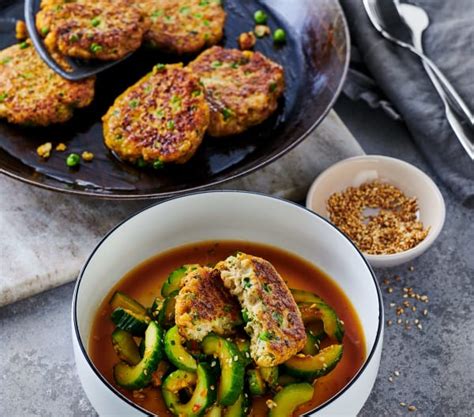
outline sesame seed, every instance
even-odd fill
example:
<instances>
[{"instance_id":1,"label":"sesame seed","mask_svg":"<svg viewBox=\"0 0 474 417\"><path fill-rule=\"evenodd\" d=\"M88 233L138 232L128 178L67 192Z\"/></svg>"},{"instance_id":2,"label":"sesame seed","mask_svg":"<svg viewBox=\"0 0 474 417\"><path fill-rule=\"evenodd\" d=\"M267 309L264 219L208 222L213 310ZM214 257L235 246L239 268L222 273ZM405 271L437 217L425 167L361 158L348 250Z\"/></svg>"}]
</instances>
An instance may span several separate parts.
<instances>
[{"instance_id":1,"label":"sesame seed","mask_svg":"<svg viewBox=\"0 0 474 417\"><path fill-rule=\"evenodd\" d=\"M393 382L393 378L391 377L388 378L389 382Z\"/></svg>"},{"instance_id":2,"label":"sesame seed","mask_svg":"<svg viewBox=\"0 0 474 417\"><path fill-rule=\"evenodd\" d=\"M417 409L414 405L410 405L409 407L408 405L408 411L412 412L417 411Z\"/></svg>"},{"instance_id":3,"label":"sesame seed","mask_svg":"<svg viewBox=\"0 0 474 417\"><path fill-rule=\"evenodd\" d=\"M407 405L405 404L407 403L403 402L398 403L400 404L400 406L404 407Z\"/></svg>"},{"instance_id":4,"label":"sesame seed","mask_svg":"<svg viewBox=\"0 0 474 417\"><path fill-rule=\"evenodd\" d=\"M387 320L387 326L391 326L393 324L392 320Z\"/></svg>"},{"instance_id":5,"label":"sesame seed","mask_svg":"<svg viewBox=\"0 0 474 417\"><path fill-rule=\"evenodd\" d=\"M394 375L398 377L399 375L400 377L400 372L396 370L395 372L394 370Z\"/></svg>"}]
</instances>

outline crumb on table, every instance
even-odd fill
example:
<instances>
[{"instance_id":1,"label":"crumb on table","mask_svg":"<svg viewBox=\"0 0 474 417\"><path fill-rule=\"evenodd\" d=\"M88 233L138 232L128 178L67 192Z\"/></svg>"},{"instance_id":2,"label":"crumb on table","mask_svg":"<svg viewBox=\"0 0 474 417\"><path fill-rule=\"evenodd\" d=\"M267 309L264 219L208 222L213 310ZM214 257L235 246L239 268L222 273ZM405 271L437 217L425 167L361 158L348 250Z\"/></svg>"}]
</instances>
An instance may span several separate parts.
<instances>
[{"instance_id":1,"label":"crumb on table","mask_svg":"<svg viewBox=\"0 0 474 417\"><path fill-rule=\"evenodd\" d=\"M253 32L247 32L240 34L238 40L239 48L242 50L248 50L253 48L256 42L256 38Z\"/></svg>"},{"instance_id":2,"label":"crumb on table","mask_svg":"<svg viewBox=\"0 0 474 417\"><path fill-rule=\"evenodd\" d=\"M52 148L52 143L50 142L48 142L41 145L37 148L37 155L41 157L42 158L46 159L50 157Z\"/></svg>"}]
</instances>

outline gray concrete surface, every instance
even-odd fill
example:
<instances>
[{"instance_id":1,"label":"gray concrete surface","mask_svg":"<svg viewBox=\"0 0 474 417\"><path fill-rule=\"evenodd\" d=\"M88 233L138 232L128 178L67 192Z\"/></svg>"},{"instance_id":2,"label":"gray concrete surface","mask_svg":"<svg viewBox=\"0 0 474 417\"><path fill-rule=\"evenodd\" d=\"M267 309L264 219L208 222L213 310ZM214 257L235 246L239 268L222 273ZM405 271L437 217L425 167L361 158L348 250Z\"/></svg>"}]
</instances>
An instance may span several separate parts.
<instances>
[{"instance_id":1,"label":"gray concrete surface","mask_svg":"<svg viewBox=\"0 0 474 417\"><path fill-rule=\"evenodd\" d=\"M411 272L407 265L387 270L376 270L383 289L386 319L395 323L386 328L381 368L374 390L359 416L368 417L413 415L420 416L471 416L474 405L472 390L474 383L474 323L472 310L474 270L474 210L462 206L451 193L441 186L447 205L447 217L444 229L434 246L424 255L411 264L414 268ZM74 285L70 284L0 309L0 416L17 417L31 416L92 417L96 415L83 393L75 371L72 350L70 324L70 305ZM361 103L353 104L342 98L335 108L368 153L378 153L398 157L415 164L433 177L423 160L412 144L402 124L392 122L379 112L368 109ZM404 287L413 287L414 292L429 296L429 303L417 302L417 311L404 314L401 318L410 320L411 330L405 330L404 325L395 324L398 318L390 303L401 304ZM415 405L417 412L409 412L400 402ZM415 319L421 320L422 330L413 325ZM386 277L392 281L388 286L382 283ZM394 275L400 275L401 281L394 281ZM422 312L425 308L429 310L426 317ZM389 294L388 287L394 290Z\"/></svg>"}]
</instances>

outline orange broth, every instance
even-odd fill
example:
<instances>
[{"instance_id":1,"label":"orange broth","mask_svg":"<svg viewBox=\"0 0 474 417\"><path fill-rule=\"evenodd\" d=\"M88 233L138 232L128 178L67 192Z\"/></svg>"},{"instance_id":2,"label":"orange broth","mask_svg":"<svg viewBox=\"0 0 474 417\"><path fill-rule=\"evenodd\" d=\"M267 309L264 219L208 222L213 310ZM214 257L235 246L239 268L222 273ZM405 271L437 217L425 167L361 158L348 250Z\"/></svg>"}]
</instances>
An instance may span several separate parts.
<instances>
[{"instance_id":1,"label":"orange broth","mask_svg":"<svg viewBox=\"0 0 474 417\"><path fill-rule=\"evenodd\" d=\"M295 415L303 413L326 401L335 395L348 383L361 367L366 357L364 334L358 317L349 299L332 279L312 264L293 254L272 246L236 241L209 241L182 246L159 254L145 261L127 273L111 290L99 307L94 320L88 349L92 361L100 372L111 384L132 401L151 412L161 416L172 416L164 404L159 389L150 387L143 389L144 398L134 398L132 392L121 388L116 385L113 378L113 367L119 360L112 346L111 337L115 325L110 321L111 308L108 301L115 291L119 290L134 298L145 306L150 306L156 296L160 294L161 286L170 272L184 264L198 263L203 264L213 264L225 258L237 250L264 258L271 262L290 287L308 290L316 293L335 309L345 326L345 335L343 340L344 350L343 357L334 370L327 375L318 379L315 384L315 394L312 400L298 409ZM251 417L266 417L268 410L264 401L270 397L263 397L253 400Z\"/></svg>"}]
</instances>

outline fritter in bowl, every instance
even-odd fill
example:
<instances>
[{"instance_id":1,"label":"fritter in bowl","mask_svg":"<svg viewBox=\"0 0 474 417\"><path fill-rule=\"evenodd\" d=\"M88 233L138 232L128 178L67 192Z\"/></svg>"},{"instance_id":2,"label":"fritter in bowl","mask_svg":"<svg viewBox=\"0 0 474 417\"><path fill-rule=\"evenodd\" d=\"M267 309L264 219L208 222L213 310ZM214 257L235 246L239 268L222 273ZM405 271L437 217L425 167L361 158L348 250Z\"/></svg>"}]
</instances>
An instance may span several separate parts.
<instances>
[{"instance_id":1,"label":"fritter in bowl","mask_svg":"<svg viewBox=\"0 0 474 417\"><path fill-rule=\"evenodd\" d=\"M39 56L29 40L20 44L14 45L0 51L0 118L5 118L11 123L29 125L47 126L51 124L64 122L71 118L75 108L85 107L90 104L94 96L94 78L78 81L71 81L64 79L47 66ZM53 56L60 64L65 65L58 56Z\"/></svg>"},{"instance_id":2,"label":"fritter in bowl","mask_svg":"<svg viewBox=\"0 0 474 417\"><path fill-rule=\"evenodd\" d=\"M209 123L209 108L204 96L203 90L198 78L180 64L168 65L157 64L152 71L119 96L103 118L104 137L106 146L117 154L121 159L134 162L142 159L146 162L160 165L164 163L184 163L192 157L201 143Z\"/></svg>"},{"instance_id":3,"label":"fritter in bowl","mask_svg":"<svg viewBox=\"0 0 474 417\"><path fill-rule=\"evenodd\" d=\"M149 22L134 2L127 0L42 0L41 9L37 14L36 19L37 30L45 37L45 43L49 50L58 51L66 56L85 59L117 60L134 51L140 47L143 37L149 26Z\"/></svg>"},{"instance_id":4,"label":"fritter in bowl","mask_svg":"<svg viewBox=\"0 0 474 417\"><path fill-rule=\"evenodd\" d=\"M240 307L237 301L224 287L219 272L211 268L198 266L199 267L190 270L183 281L183 285L177 297L175 311L176 323L180 333L185 339L200 341L207 335L212 332L224 336L234 333L235 326L241 324Z\"/></svg>"},{"instance_id":5,"label":"fritter in bowl","mask_svg":"<svg viewBox=\"0 0 474 417\"><path fill-rule=\"evenodd\" d=\"M278 108L278 100L285 88L283 68L260 53L233 49L226 49L216 46L203 52L197 59L190 63L189 67L200 79L204 86L211 111L211 119L208 134L217 137L241 133L250 127L259 124L269 117Z\"/></svg>"},{"instance_id":6,"label":"fritter in bowl","mask_svg":"<svg viewBox=\"0 0 474 417\"><path fill-rule=\"evenodd\" d=\"M251 339L250 354L258 366L266 367L279 365L292 357L304 347L306 340L305 328L297 305L287 285L270 262L258 257L239 252L218 263L215 268L220 271L224 286L229 290L231 294L237 297L243 309L243 317L247 322L245 330Z\"/></svg>"},{"instance_id":7,"label":"fritter in bowl","mask_svg":"<svg viewBox=\"0 0 474 417\"><path fill-rule=\"evenodd\" d=\"M144 0L138 3L151 20L151 26L145 37L151 45L171 53L182 54L200 52L204 47L214 45L222 39L226 15L220 0Z\"/></svg>"}]
</instances>

